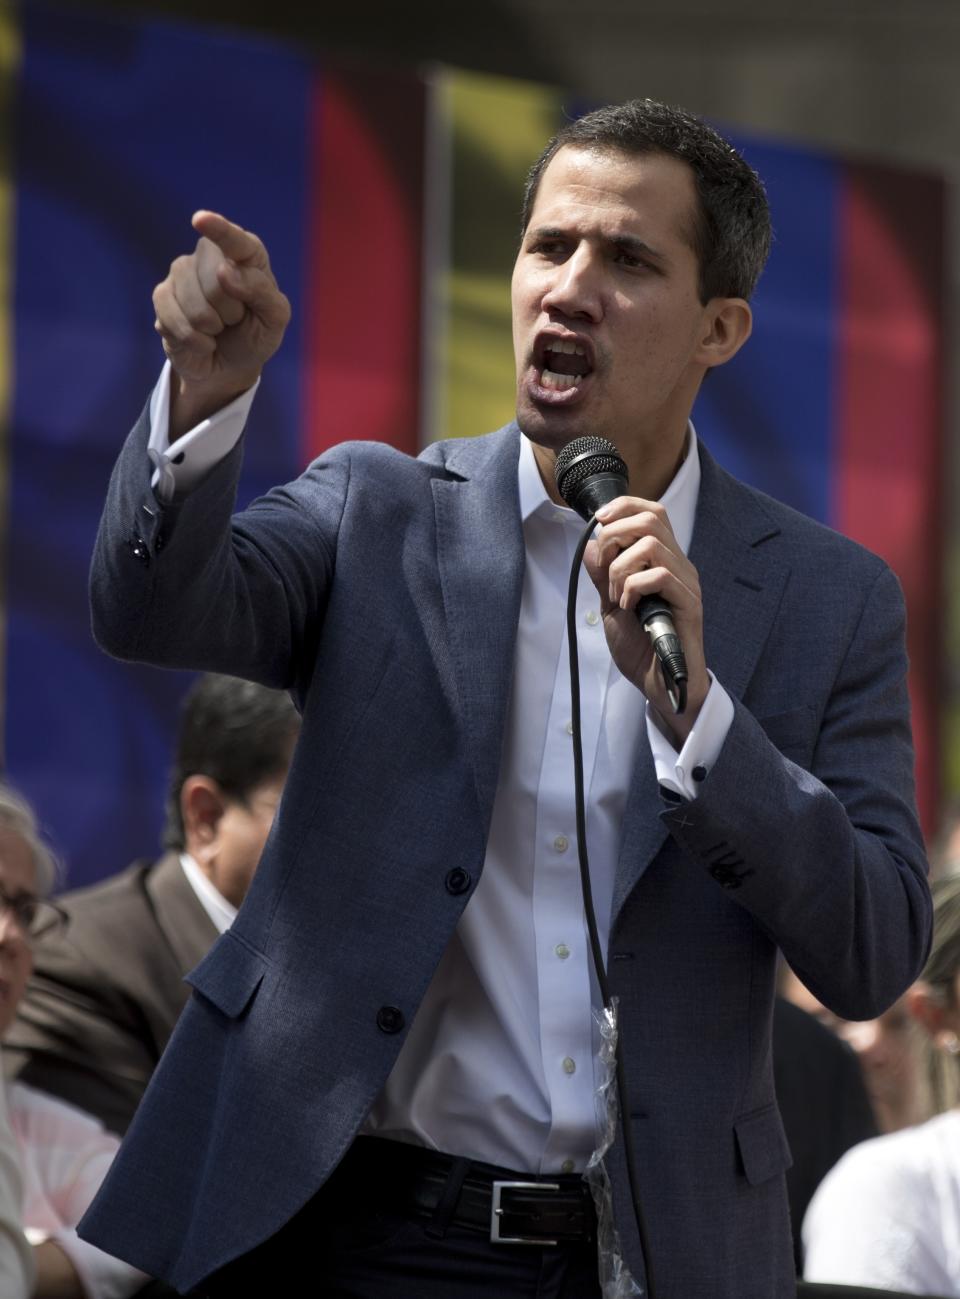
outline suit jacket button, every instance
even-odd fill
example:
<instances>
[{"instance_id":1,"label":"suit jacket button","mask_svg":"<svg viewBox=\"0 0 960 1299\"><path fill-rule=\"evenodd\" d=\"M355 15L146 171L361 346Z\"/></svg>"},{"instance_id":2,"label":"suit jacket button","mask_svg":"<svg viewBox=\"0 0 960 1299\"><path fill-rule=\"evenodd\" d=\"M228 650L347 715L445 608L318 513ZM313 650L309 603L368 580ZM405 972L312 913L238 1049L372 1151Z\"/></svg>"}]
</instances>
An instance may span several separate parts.
<instances>
[{"instance_id":1,"label":"suit jacket button","mask_svg":"<svg viewBox=\"0 0 960 1299\"><path fill-rule=\"evenodd\" d=\"M138 534L134 533L129 540L129 544L131 551L135 558L143 564L148 566L150 562L150 554L145 542Z\"/></svg>"},{"instance_id":2,"label":"suit jacket button","mask_svg":"<svg viewBox=\"0 0 960 1299\"><path fill-rule=\"evenodd\" d=\"M394 1034L402 1030L406 1021L401 1010L394 1006L382 1006L377 1013L376 1021L379 1029L388 1034Z\"/></svg>"},{"instance_id":3,"label":"suit jacket button","mask_svg":"<svg viewBox=\"0 0 960 1299\"><path fill-rule=\"evenodd\" d=\"M454 896L461 895L470 889L472 882L470 874L462 868L454 868L447 873L445 880L445 886L448 892Z\"/></svg>"}]
</instances>

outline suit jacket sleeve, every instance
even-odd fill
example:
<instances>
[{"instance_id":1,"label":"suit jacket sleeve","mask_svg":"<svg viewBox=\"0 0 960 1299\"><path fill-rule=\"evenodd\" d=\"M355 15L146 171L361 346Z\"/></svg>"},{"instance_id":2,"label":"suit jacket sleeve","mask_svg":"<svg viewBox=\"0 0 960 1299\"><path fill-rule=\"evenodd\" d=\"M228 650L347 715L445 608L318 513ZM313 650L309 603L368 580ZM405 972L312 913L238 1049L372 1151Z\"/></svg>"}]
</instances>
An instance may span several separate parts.
<instances>
[{"instance_id":1,"label":"suit jacket sleeve","mask_svg":"<svg viewBox=\"0 0 960 1299\"><path fill-rule=\"evenodd\" d=\"M913 755L906 684L903 601L898 582L888 567L873 559L874 570L834 680L819 713L812 703L761 721L744 703L736 702L734 720L718 760L695 803L673 806L664 815L676 839L753 918L780 948L799 977L821 1001L844 1019L870 1019L895 1000L921 968L929 947L931 911L923 846L913 800ZM791 659L774 663L773 671L789 672ZM803 679L798 674L796 696L803 700Z\"/></svg>"},{"instance_id":2,"label":"suit jacket sleeve","mask_svg":"<svg viewBox=\"0 0 960 1299\"><path fill-rule=\"evenodd\" d=\"M336 451L316 462L292 484L276 488L231 520L241 462L242 442L187 496L163 507L150 487L151 467L145 451L150 427L146 411L126 442L113 474L95 548L90 583L93 630L99 644L116 657L241 676L275 688L292 688L312 661L311 644L319 634L349 476L349 456ZM176 607L175 619L165 612Z\"/></svg>"}]
</instances>

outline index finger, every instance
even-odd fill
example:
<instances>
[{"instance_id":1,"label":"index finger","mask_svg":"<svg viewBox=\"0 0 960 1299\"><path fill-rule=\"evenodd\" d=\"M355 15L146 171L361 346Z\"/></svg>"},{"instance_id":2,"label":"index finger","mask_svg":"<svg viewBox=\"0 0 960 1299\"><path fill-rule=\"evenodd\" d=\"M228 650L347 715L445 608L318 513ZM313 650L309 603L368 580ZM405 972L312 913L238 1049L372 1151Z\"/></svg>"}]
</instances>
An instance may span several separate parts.
<instances>
[{"instance_id":1,"label":"index finger","mask_svg":"<svg viewBox=\"0 0 960 1299\"><path fill-rule=\"evenodd\" d=\"M614 521L631 517L642 512L649 512L660 518L666 520L667 516L663 506L657 501L623 495L617 497L596 511L596 516L602 524L608 524Z\"/></svg>"},{"instance_id":2,"label":"index finger","mask_svg":"<svg viewBox=\"0 0 960 1299\"><path fill-rule=\"evenodd\" d=\"M219 214L208 210L200 210L193 214L191 223L196 232L217 245L224 257L241 264L247 264L265 268L269 263L264 245L257 236Z\"/></svg>"},{"instance_id":3,"label":"index finger","mask_svg":"<svg viewBox=\"0 0 960 1299\"><path fill-rule=\"evenodd\" d=\"M600 561L605 563L644 536L651 536L678 554L682 553L677 543L667 512L659 502L623 496L616 499L596 513L600 526L596 537Z\"/></svg>"}]
</instances>

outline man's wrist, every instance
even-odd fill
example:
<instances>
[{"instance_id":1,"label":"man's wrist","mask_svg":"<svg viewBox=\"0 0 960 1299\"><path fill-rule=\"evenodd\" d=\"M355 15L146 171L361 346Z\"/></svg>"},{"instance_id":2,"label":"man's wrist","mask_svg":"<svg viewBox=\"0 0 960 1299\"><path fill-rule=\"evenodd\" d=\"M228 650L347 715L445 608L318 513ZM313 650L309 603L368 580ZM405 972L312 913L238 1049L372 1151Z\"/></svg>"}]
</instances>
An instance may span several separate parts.
<instances>
[{"instance_id":1,"label":"man's wrist","mask_svg":"<svg viewBox=\"0 0 960 1299\"><path fill-rule=\"evenodd\" d=\"M659 783L687 800L696 798L703 782L717 761L734 717L734 705L726 689L709 673L710 688L697 717L697 723L682 745L676 745L670 735L659 723L660 714L647 702L647 731Z\"/></svg>"},{"instance_id":2,"label":"man's wrist","mask_svg":"<svg viewBox=\"0 0 960 1299\"><path fill-rule=\"evenodd\" d=\"M707 676L704 683L694 690L688 689L686 704L683 713L676 713L670 706L668 700L662 707L650 701L650 706L655 724L668 741L679 751L683 746L696 724L711 684L711 678Z\"/></svg>"},{"instance_id":3,"label":"man's wrist","mask_svg":"<svg viewBox=\"0 0 960 1299\"><path fill-rule=\"evenodd\" d=\"M194 384L182 379L174 373L171 377L170 396L169 429L168 439L171 444L202 422L210 418L248 391L256 384L259 378L259 371L247 376L241 376L226 384Z\"/></svg>"}]
</instances>

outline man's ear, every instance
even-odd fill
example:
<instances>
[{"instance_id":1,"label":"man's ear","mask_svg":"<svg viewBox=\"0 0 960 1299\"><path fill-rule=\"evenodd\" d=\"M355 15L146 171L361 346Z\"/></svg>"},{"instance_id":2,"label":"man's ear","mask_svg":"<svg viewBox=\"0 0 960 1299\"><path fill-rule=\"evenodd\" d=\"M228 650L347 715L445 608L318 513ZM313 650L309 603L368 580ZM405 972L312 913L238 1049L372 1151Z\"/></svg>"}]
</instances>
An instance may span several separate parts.
<instances>
[{"instance_id":1,"label":"man's ear","mask_svg":"<svg viewBox=\"0 0 960 1299\"><path fill-rule=\"evenodd\" d=\"M710 300L705 309L707 326L698 351L698 360L708 368L724 364L734 356L748 339L752 331L752 312L748 303L743 298L728 298L718 297Z\"/></svg>"},{"instance_id":2,"label":"man's ear","mask_svg":"<svg viewBox=\"0 0 960 1299\"><path fill-rule=\"evenodd\" d=\"M202 864L210 860L211 853L215 850L220 822L226 808L227 801L217 781L207 776L198 774L189 776L184 782L180 794L180 802L187 852Z\"/></svg>"}]
</instances>

